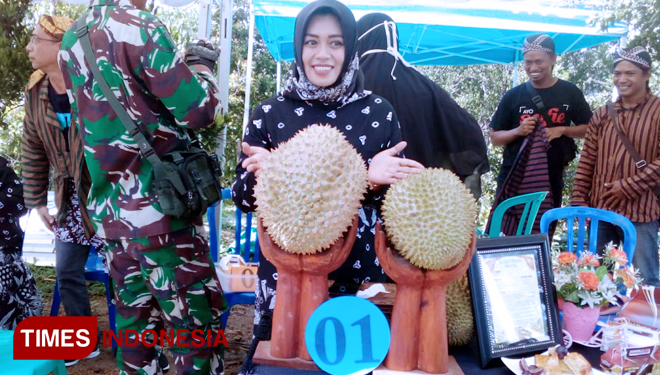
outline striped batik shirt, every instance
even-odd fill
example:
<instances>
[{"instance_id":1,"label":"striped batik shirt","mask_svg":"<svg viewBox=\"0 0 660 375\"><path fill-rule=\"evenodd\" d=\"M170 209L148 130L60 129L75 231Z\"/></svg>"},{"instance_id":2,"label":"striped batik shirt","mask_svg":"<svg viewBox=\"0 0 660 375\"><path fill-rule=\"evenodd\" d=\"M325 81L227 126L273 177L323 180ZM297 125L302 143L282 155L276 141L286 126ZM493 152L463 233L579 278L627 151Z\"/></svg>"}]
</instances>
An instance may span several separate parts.
<instances>
[{"instance_id":1,"label":"striped batik shirt","mask_svg":"<svg viewBox=\"0 0 660 375\"><path fill-rule=\"evenodd\" d=\"M66 140L48 95L49 80L47 76L38 81L31 81L26 89L21 161L24 186L25 205L29 208L34 208L47 205L47 195L50 179L54 180L55 202L58 208L58 219L65 215L64 204L66 189L65 179L73 178L75 182L81 207L81 219L88 238L93 234L93 228L87 212L84 208L88 191L91 183L85 164L82 141L76 127L72 125L68 135L69 152L66 147ZM52 166L53 176L48 176Z\"/></svg>"},{"instance_id":2,"label":"striped batik shirt","mask_svg":"<svg viewBox=\"0 0 660 375\"><path fill-rule=\"evenodd\" d=\"M56 197L56 205L61 208L65 190L65 179L73 177L70 156L66 146L66 140L55 112L48 97L49 83L48 77L44 77L41 81L26 89L25 108L25 114L22 139L22 177L24 182L25 202L28 208L34 208L47 205L47 193L50 180L49 172L52 165Z\"/></svg>"},{"instance_id":3,"label":"striped batik shirt","mask_svg":"<svg viewBox=\"0 0 660 375\"><path fill-rule=\"evenodd\" d=\"M632 108L624 109L620 100L614 104L619 126L629 139L634 147L648 164L642 169L636 167L636 163L621 141L608 114L607 106L600 107L594 114L590 122L575 178L573 196L571 204L577 206L587 206L605 209L611 209L603 205L603 195L607 190L603 184L619 181L627 200L615 211L635 222L649 222L657 220L660 216L660 208L652 188L660 184L660 98L649 93L643 102Z\"/></svg>"}]
</instances>

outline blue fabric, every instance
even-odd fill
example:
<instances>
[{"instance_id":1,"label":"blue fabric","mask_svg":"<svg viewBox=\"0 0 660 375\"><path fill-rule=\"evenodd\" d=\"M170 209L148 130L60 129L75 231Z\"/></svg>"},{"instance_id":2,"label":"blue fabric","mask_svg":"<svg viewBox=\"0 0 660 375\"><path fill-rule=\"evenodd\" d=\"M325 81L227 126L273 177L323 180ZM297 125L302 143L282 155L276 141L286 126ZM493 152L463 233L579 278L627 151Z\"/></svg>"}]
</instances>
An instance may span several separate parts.
<instances>
[{"instance_id":1,"label":"blue fabric","mask_svg":"<svg viewBox=\"0 0 660 375\"><path fill-rule=\"evenodd\" d=\"M67 373L63 360L13 360L14 349L13 342L14 331L6 330L0 330L0 364L2 364L2 369L0 372L4 375L44 375L48 374L59 375L66 375Z\"/></svg>"},{"instance_id":2,"label":"blue fabric","mask_svg":"<svg viewBox=\"0 0 660 375\"><path fill-rule=\"evenodd\" d=\"M71 116L70 113L56 113L59 122L62 130L66 129L70 127Z\"/></svg>"},{"instance_id":3,"label":"blue fabric","mask_svg":"<svg viewBox=\"0 0 660 375\"><path fill-rule=\"evenodd\" d=\"M462 2L432 2L417 0L402 2L375 2L367 0L343 0L358 19L367 13L378 12L388 14L398 24L400 52L409 63L417 65L461 65L503 63L511 63L522 60L522 46L525 38L531 34L546 33L553 38L558 54L589 47L620 38L627 34L627 25L618 23L610 27L607 32L601 32L599 24L591 25L589 21L596 15L596 11L572 8L562 8L540 5L530 7L527 2L494 0L486 3L474 0ZM293 0L253 0L255 23L272 56L278 61L291 61L294 55L293 42L295 16L309 1Z\"/></svg>"},{"instance_id":4,"label":"blue fabric","mask_svg":"<svg viewBox=\"0 0 660 375\"><path fill-rule=\"evenodd\" d=\"M633 266L640 271L644 284L660 287L660 282L659 275L660 271L658 249L658 233L659 225L658 221L646 223L632 222L636 229L637 239L633 261ZM606 222L600 222L598 227L597 244L598 254L602 255L606 244L612 240L617 246L624 238L622 230L618 227Z\"/></svg>"}]
</instances>

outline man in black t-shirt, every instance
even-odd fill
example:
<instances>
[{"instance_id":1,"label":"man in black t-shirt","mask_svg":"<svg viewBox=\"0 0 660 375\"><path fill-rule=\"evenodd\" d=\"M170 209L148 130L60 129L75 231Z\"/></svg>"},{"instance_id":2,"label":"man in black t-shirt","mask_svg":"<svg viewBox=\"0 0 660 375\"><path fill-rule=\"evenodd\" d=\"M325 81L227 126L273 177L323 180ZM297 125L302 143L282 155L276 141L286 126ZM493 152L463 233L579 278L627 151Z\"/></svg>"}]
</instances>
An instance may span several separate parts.
<instances>
[{"instance_id":1,"label":"man in black t-shirt","mask_svg":"<svg viewBox=\"0 0 660 375\"><path fill-rule=\"evenodd\" d=\"M582 138L586 135L587 126L592 114L581 90L571 83L552 76L553 68L556 62L556 57L553 40L548 35L534 35L526 38L523 48L524 68L530 83L540 96L546 109L542 114L533 100L527 83L522 84L505 93L491 122L491 141L494 146L505 146L501 168L497 178L498 190L502 189L504 183L513 166L516 157L525 138L532 133L537 125L544 127L550 146L547 151L548 177L551 187L554 207L560 207L563 187L563 169L576 155L576 145L572 138Z\"/></svg>"}]
</instances>

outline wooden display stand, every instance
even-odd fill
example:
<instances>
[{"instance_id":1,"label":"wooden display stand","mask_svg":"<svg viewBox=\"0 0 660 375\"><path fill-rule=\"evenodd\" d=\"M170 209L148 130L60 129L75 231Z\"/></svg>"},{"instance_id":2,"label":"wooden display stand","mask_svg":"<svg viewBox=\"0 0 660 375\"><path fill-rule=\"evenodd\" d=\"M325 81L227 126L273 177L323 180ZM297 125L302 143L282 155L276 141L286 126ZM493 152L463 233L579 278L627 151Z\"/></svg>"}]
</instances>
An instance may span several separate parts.
<instances>
[{"instance_id":1,"label":"wooden display stand","mask_svg":"<svg viewBox=\"0 0 660 375\"><path fill-rule=\"evenodd\" d=\"M260 342L254 357L254 363L280 367L311 369L319 369L312 361L306 348L304 336L307 321L316 308L328 299L328 274L340 267L349 256L356 238L358 218L356 214L351 226L342 238L338 239L330 248L318 254L305 255L289 253L274 243L263 226L261 220L258 220L258 236L262 254L277 268L278 276L276 291L276 302L273 315L271 342Z\"/></svg>"},{"instance_id":2,"label":"wooden display stand","mask_svg":"<svg viewBox=\"0 0 660 375\"><path fill-rule=\"evenodd\" d=\"M420 370L424 373L457 375L463 374L453 358L448 357L448 348L446 318L446 287L465 273L474 255L476 244L476 238L474 234L469 248L460 263L448 270L425 270L413 265L388 246L386 236L380 223L377 223L375 243L376 253L380 263L387 275L397 283L397 290L391 320L391 341L389 353L384 362L385 367L389 370L406 373L415 370ZM394 373L388 372L381 372L382 375Z\"/></svg>"}]
</instances>

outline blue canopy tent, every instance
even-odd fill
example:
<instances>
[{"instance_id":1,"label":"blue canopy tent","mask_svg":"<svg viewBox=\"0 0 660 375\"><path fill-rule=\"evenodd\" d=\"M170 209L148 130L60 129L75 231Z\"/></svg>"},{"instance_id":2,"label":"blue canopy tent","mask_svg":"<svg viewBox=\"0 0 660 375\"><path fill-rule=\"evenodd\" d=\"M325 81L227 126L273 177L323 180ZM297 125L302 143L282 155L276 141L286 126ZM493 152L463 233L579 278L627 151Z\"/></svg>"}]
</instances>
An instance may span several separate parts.
<instances>
[{"instance_id":1,"label":"blue canopy tent","mask_svg":"<svg viewBox=\"0 0 660 375\"><path fill-rule=\"evenodd\" d=\"M444 2L424 0L399 1L343 0L345 4L353 11L357 19L368 13L381 12L390 15L398 24L400 52L409 63L417 65L461 65L503 63L508 64L520 61L522 57L521 48L525 37L535 33L546 33L553 37L559 54L592 46L624 36L627 32L627 26L621 23L614 25L606 32L601 32L599 26L589 24L598 12L592 10L554 7L528 1L474 0ZM310 1L298 0L253 0L255 23L270 52L276 61L291 61L293 57L293 34L295 15Z\"/></svg>"}]
</instances>

